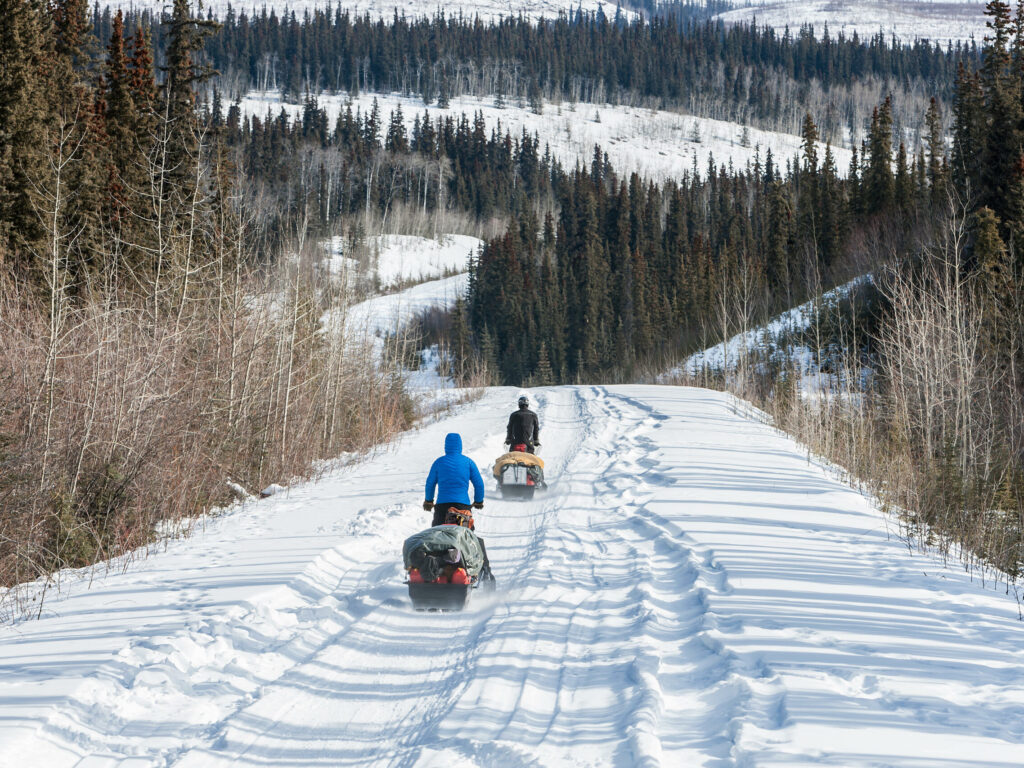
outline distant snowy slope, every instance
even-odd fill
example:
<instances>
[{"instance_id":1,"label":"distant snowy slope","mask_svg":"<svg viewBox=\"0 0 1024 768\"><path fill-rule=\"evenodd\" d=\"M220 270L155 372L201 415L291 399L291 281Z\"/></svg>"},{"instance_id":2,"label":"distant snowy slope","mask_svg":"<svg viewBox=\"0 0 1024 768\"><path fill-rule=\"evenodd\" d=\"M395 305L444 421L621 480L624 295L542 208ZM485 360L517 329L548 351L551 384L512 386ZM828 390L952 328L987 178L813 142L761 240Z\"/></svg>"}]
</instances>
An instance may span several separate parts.
<instances>
[{"instance_id":1,"label":"distant snowy slope","mask_svg":"<svg viewBox=\"0 0 1024 768\"><path fill-rule=\"evenodd\" d=\"M515 138L525 129L529 135L538 134L542 153L547 144L556 158L571 169L577 162L589 166L596 144L601 147L618 173L625 175L635 171L655 181L677 178L696 167L703 176L710 155L718 165L732 163L739 168L752 161L758 151L763 162L769 148L779 164L800 154L802 138L797 135L758 130L733 123L656 110L604 104L580 103L545 104L542 115L514 104L499 110L492 99L461 97L451 99L448 111L424 106L421 99L388 94L361 93L351 101L353 111L368 112L375 97L384 116L401 106L407 127L411 129L415 117L427 112L436 121L438 114L467 115L471 120L476 112L481 113L490 131L500 126ZM250 92L240 103L243 113L264 119L268 113L276 117L282 109L293 118L301 115L302 104L283 102L277 92ZM332 123L350 100L347 94L323 95L317 101ZM851 151L833 146L838 172L844 176L849 167ZM819 158L824 154L825 144L819 145Z\"/></svg>"},{"instance_id":2,"label":"distant snowy slope","mask_svg":"<svg viewBox=\"0 0 1024 768\"><path fill-rule=\"evenodd\" d=\"M475 596L468 610L454 614L414 613L402 583L401 542L428 522L420 506L426 471L450 430L464 435L467 454L485 469L503 449L504 422L518 391L499 387L444 420L410 433L388 451L281 494L210 519L195 534L124 568L64 580L64 594L48 597L41 620L0 628L0 765L21 768L345 766L578 767L897 766L901 768L1008 768L1024 764L1024 630L1014 598L906 550L868 499L834 479L791 440L753 419L730 396L689 387L577 387L535 390L551 491L530 502L504 502L489 495L477 519L499 583L495 597Z\"/></svg>"},{"instance_id":3,"label":"distant snowy slope","mask_svg":"<svg viewBox=\"0 0 1024 768\"><path fill-rule=\"evenodd\" d=\"M555 18L559 14L582 8L585 12L595 12L601 8L610 17L614 16L617 4L603 0L453 0L442 2L434 0L203 0L203 13L212 12L215 17L222 18L230 6L237 13L244 12L250 16L262 13L264 9L280 16L287 12L294 12L300 19L304 13L320 9L334 9L339 7L354 14L390 19L395 14L408 17L430 16L442 12L449 17L462 15L470 19L478 16L485 20L520 14L532 18ZM170 0L98 0L97 5L104 7L141 10L147 9L158 11L171 5Z\"/></svg>"},{"instance_id":4,"label":"distant snowy slope","mask_svg":"<svg viewBox=\"0 0 1024 768\"><path fill-rule=\"evenodd\" d=\"M468 284L467 266L470 256L484 244L481 239L460 235L444 235L438 241L422 237L399 235L384 235L371 238L370 246L381 285L386 288L411 280L434 277L407 287L371 297L344 310L335 310L322 318L321 323L326 328L336 328L343 319L345 329L380 339L387 334L395 334L418 316L433 308L450 308L458 298L464 297ZM326 243L332 270L338 271L342 262L348 262L346 268L351 269L353 260L343 255L342 238L334 238ZM458 273L445 277L439 275L451 272Z\"/></svg>"},{"instance_id":5,"label":"distant snowy slope","mask_svg":"<svg viewBox=\"0 0 1024 768\"><path fill-rule=\"evenodd\" d=\"M733 8L716 16L729 23L755 23L774 27L780 32L787 26L794 35L802 25L811 24L820 37L826 24L833 36L842 30L849 39L856 30L862 40L880 32L907 42L922 38L943 42L976 40L980 44L985 34L984 0L732 0ZM265 8L279 15L293 11L300 19L305 12L340 7L355 14L389 19L396 13L410 18L433 15L442 11L448 16L479 17L485 21L520 14L532 18L552 18L581 8L584 12L595 12L600 8L610 19L616 12L618 4L601 0L454 0L442 3L432 0L205 0L202 10L222 19L229 6L237 13L258 14ZM100 7L158 11L171 5L170 0L99 0ZM632 17L635 13L623 9L624 14Z\"/></svg>"},{"instance_id":6,"label":"distant snowy slope","mask_svg":"<svg viewBox=\"0 0 1024 768\"><path fill-rule=\"evenodd\" d=\"M469 259L482 244L481 239L463 235L442 235L437 240L418 236L388 234L369 238L368 246L372 262L367 266L384 289L413 282L420 282L466 271ZM341 270L341 260L345 258L343 237L337 236L326 243L333 271Z\"/></svg>"},{"instance_id":7,"label":"distant snowy slope","mask_svg":"<svg viewBox=\"0 0 1024 768\"><path fill-rule=\"evenodd\" d=\"M464 273L455 276L422 283L392 294L377 296L355 305L348 310L346 325L357 330L364 330L371 335L380 337L388 333L397 333L408 323L424 312L434 308L450 308L458 298L465 296L468 283L468 275Z\"/></svg>"},{"instance_id":8,"label":"distant snowy slope","mask_svg":"<svg viewBox=\"0 0 1024 768\"><path fill-rule=\"evenodd\" d=\"M802 25L812 25L819 38L827 25L830 35L835 37L841 30L849 40L855 31L863 41L881 32L887 37L894 36L906 43L923 38L942 43L974 40L980 45L986 33L984 10L986 0L785 0L733 0L734 9L721 13L716 17L728 22L750 22L773 27L780 32L787 27L794 36Z\"/></svg>"},{"instance_id":9,"label":"distant snowy slope","mask_svg":"<svg viewBox=\"0 0 1024 768\"><path fill-rule=\"evenodd\" d=\"M664 375L668 377L683 375L696 376L705 368L720 371L734 367L738 359L754 350L764 351L767 346L777 344L783 337L798 334L808 328L817 310L823 306L846 297L856 286L867 283L870 278L860 277L823 294L820 300L812 300L779 314L760 326L734 334L725 342L721 342L690 355L678 366ZM805 362L810 363L809 351L801 350L801 354L808 352Z\"/></svg>"}]
</instances>

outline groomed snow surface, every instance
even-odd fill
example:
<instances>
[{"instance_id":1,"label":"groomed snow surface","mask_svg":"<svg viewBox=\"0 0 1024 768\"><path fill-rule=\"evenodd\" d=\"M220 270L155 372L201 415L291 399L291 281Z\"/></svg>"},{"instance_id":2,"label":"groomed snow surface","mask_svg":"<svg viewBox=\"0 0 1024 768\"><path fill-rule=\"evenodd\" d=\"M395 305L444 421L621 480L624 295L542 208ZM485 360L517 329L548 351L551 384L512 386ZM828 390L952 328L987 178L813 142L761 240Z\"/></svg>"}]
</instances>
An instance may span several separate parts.
<instances>
[{"instance_id":1,"label":"groomed snow surface","mask_svg":"<svg viewBox=\"0 0 1024 768\"><path fill-rule=\"evenodd\" d=\"M502 452L503 426L518 392L496 388L448 418L408 434L391 448L311 483L211 518L193 537L93 580L65 575L63 595L48 597L41 619L0 629L0 766L463 766L767 766L798 765L1010 768L1024 764L1024 630L1015 600L906 549L866 498L836 480L791 440L757 421L727 395L688 387L552 387L534 391L551 491L528 502L501 501L491 490L478 520L500 588L490 600L478 594L462 614L415 613L402 583L401 542L428 522L420 507L426 471L449 430L463 434L468 454L484 469Z\"/></svg>"}]
</instances>

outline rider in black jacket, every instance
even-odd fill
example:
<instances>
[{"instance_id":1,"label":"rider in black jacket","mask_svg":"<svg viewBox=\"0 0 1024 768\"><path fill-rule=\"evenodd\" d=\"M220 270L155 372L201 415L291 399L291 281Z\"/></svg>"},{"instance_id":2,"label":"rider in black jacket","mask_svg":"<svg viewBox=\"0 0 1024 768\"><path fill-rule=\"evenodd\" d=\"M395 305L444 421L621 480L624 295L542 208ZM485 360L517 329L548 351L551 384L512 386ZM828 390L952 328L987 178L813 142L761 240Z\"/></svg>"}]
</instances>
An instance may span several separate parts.
<instances>
[{"instance_id":1,"label":"rider in black jacket","mask_svg":"<svg viewBox=\"0 0 1024 768\"><path fill-rule=\"evenodd\" d=\"M521 396L518 401L518 410L511 414L508 423L505 443L513 447L518 444L525 444L528 453L535 454L535 448L540 446L539 437L539 423L537 415L528 408L529 402L527 396Z\"/></svg>"}]
</instances>

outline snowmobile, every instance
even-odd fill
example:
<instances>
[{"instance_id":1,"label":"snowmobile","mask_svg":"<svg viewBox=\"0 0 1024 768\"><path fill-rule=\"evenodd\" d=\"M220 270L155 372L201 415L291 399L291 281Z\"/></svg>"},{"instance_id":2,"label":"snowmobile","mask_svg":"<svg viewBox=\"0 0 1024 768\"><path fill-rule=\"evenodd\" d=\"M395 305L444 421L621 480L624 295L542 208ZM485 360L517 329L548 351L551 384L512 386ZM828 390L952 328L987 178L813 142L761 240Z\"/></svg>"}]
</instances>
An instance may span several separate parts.
<instances>
[{"instance_id":1,"label":"snowmobile","mask_svg":"<svg viewBox=\"0 0 1024 768\"><path fill-rule=\"evenodd\" d=\"M498 487L503 498L513 498L532 499L537 489L543 490L547 488L543 473L544 461L537 456L527 452L525 443L511 446L512 450L496 459L492 472L498 482Z\"/></svg>"},{"instance_id":2,"label":"snowmobile","mask_svg":"<svg viewBox=\"0 0 1024 768\"><path fill-rule=\"evenodd\" d=\"M493 591L495 584L483 540L475 534L472 516L468 509L451 509L444 524L427 529L405 539L402 558L409 578L406 582L414 609L418 611L456 611L465 608L474 589Z\"/></svg>"}]
</instances>

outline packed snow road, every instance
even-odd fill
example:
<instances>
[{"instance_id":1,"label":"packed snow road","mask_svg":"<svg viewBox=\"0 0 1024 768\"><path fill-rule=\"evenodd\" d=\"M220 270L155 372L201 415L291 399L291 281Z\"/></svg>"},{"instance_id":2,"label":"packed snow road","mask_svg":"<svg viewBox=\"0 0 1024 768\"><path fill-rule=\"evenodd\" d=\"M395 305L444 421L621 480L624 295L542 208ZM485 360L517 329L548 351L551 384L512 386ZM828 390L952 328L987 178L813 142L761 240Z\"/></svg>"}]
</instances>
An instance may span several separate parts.
<instances>
[{"instance_id":1,"label":"packed snow road","mask_svg":"<svg viewBox=\"0 0 1024 768\"><path fill-rule=\"evenodd\" d=\"M423 478L447 431L458 431L485 474L498 454L516 391L498 388L442 421L408 434L392 449L312 483L213 519L204 530L124 569L74 584L46 604L42 618L0 631L0 766L716 766L1019 766L1024 764L1024 633L1015 600L906 550L864 497L833 479L789 439L742 415L730 397L694 388L632 387L556 387L536 391L550 491L529 502L489 499L477 517L499 585L495 596L478 595L462 614L412 612L402 581L400 543L429 522L421 507Z\"/></svg>"}]
</instances>

